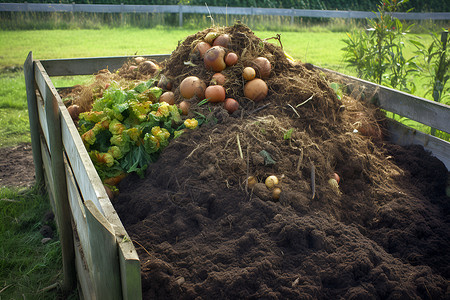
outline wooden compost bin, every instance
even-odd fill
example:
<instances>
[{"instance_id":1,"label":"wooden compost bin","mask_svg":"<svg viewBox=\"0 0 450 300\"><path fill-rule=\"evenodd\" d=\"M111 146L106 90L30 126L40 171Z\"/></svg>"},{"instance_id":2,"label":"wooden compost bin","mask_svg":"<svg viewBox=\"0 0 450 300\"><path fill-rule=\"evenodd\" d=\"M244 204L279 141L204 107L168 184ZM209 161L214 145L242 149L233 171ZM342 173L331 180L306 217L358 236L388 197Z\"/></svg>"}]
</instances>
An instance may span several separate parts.
<instances>
[{"instance_id":1,"label":"wooden compost bin","mask_svg":"<svg viewBox=\"0 0 450 300\"><path fill-rule=\"evenodd\" d=\"M91 75L102 69L117 70L131 56L48 60L33 60L31 51L24 65L33 153L37 183L44 184L49 194L56 217L60 234L63 256L63 265L66 288L70 288L75 279L75 270L80 294L85 299L142 299L139 257L110 200L84 146L76 127L49 76L62 76ZM338 75L349 85L358 88L360 92L369 91L374 96L370 99L381 108L446 132L450 132L450 107L442 104L328 70L317 68L324 72ZM450 169L450 143L438 138L415 130L388 118L388 130L391 141L400 145L420 144L438 158ZM150 55L145 57L159 61L166 59L170 55Z\"/></svg>"}]
</instances>

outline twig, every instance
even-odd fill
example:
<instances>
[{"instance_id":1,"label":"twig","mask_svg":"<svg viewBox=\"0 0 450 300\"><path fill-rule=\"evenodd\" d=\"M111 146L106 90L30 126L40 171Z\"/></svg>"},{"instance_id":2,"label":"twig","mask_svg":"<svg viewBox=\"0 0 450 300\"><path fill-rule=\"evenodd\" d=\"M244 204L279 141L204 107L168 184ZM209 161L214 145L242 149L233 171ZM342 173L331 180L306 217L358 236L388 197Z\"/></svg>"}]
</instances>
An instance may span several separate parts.
<instances>
[{"instance_id":1,"label":"twig","mask_svg":"<svg viewBox=\"0 0 450 300\"><path fill-rule=\"evenodd\" d=\"M292 108L296 115L300 118L300 116L296 109L295 109L292 105L288 104L287 105Z\"/></svg>"},{"instance_id":2,"label":"twig","mask_svg":"<svg viewBox=\"0 0 450 300\"><path fill-rule=\"evenodd\" d=\"M147 250L144 246L135 240L132 240L132 242L137 244L142 248L143 248L144 251L151 257L152 256Z\"/></svg>"},{"instance_id":3,"label":"twig","mask_svg":"<svg viewBox=\"0 0 450 300\"><path fill-rule=\"evenodd\" d=\"M297 172L299 172L301 164L302 164L303 158L303 148L300 149L301 152L299 156L299 158L297 168Z\"/></svg>"},{"instance_id":4,"label":"twig","mask_svg":"<svg viewBox=\"0 0 450 300\"><path fill-rule=\"evenodd\" d=\"M18 200L9 199L5 198L1 198L3 199L0 199L0 201L13 202L21 202Z\"/></svg>"},{"instance_id":5,"label":"twig","mask_svg":"<svg viewBox=\"0 0 450 300\"><path fill-rule=\"evenodd\" d=\"M60 285L61 284L57 282L49 286L45 287L38 291L38 293L42 293L45 292L58 288Z\"/></svg>"},{"instance_id":6,"label":"twig","mask_svg":"<svg viewBox=\"0 0 450 300\"><path fill-rule=\"evenodd\" d=\"M242 149L240 144L239 135L238 133L237 136L237 143L239 151L239 153L242 160L243 158L243 154Z\"/></svg>"},{"instance_id":7,"label":"twig","mask_svg":"<svg viewBox=\"0 0 450 300\"><path fill-rule=\"evenodd\" d=\"M281 49L283 49L283 46L281 40L281 34L276 34L276 36L274 37L265 38L264 41L266 41L272 39L278 40L278 41L280 44Z\"/></svg>"},{"instance_id":8,"label":"twig","mask_svg":"<svg viewBox=\"0 0 450 300\"><path fill-rule=\"evenodd\" d=\"M315 197L315 167L313 162L311 162L311 183L312 195L312 199L316 198Z\"/></svg>"},{"instance_id":9,"label":"twig","mask_svg":"<svg viewBox=\"0 0 450 300\"><path fill-rule=\"evenodd\" d=\"M0 294L8 288L12 286L12 284L10 284L4 287L0 290Z\"/></svg>"},{"instance_id":10,"label":"twig","mask_svg":"<svg viewBox=\"0 0 450 300\"><path fill-rule=\"evenodd\" d=\"M263 109L267 108L270 104L271 103L269 103L264 105L260 107L259 107L248 113L249 115L252 114L253 114Z\"/></svg>"},{"instance_id":11,"label":"twig","mask_svg":"<svg viewBox=\"0 0 450 300\"><path fill-rule=\"evenodd\" d=\"M187 159L192 156L195 151L200 147L200 144L197 144L196 149L195 147L192 151L186 158Z\"/></svg>"},{"instance_id":12,"label":"twig","mask_svg":"<svg viewBox=\"0 0 450 300\"><path fill-rule=\"evenodd\" d=\"M206 2L205 5L209 13L208 18L210 18L212 22L212 26L214 27L214 20L212 16L208 6Z\"/></svg>"},{"instance_id":13,"label":"twig","mask_svg":"<svg viewBox=\"0 0 450 300\"><path fill-rule=\"evenodd\" d=\"M301 103L295 106L297 107L301 106L305 104L309 101L313 99L314 94L312 95L311 95L308 99Z\"/></svg>"}]
</instances>

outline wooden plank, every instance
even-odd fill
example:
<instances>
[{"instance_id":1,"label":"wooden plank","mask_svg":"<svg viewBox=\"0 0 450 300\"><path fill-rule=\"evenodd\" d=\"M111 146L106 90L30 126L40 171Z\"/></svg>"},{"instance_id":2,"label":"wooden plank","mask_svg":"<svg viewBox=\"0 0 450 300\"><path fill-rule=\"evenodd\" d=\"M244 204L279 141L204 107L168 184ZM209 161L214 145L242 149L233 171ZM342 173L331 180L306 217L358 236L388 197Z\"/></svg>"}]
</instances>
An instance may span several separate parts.
<instances>
[{"instance_id":1,"label":"wooden plank","mask_svg":"<svg viewBox=\"0 0 450 300\"><path fill-rule=\"evenodd\" d=\"M49 152L46 144L44 139L42 137L40 140L41 148L41 152L43 164L44 175L45 181L45 185L50 198L50 200L53 211L56 209L54 199L55 199L53 186L54 188L54 183L53 176L51 172L51 161Z\"/></svg>"},{"instance_id":2,"label":"wooden plank","mask_svg":"<svg viewBox=\"0 0 450 300\"><path fill-rule=\"evenodd\" d=\"M92 283L91 274L88 269L86 261L84 259L84 253L78 240L75 237L74 241L75 249L75 266L77 271L77 275L79 286L78 290L79 292L80 299L85 300L94 300L95 292L94 287Z\"/></svg>"},{"instance_id":3,"label":"wooden plank","mask_svg":"<svg viewBox=\"0 0 450 300\"><path fill-rule=\"evenodd\" d=\"M97 208L93 202L89 200L85 201L85 209L91 248L92 259L94 263L92 277L96 296L102 299L121 299L122 295L120 277L120 271L117 246L115 232L111 225Z\"/></svg>"},{"instance_id":4,"label":"wooden plank","mask_svg":"<svg viewBox=\"0 0 450 300\"><path fill-rule=\"evenodd\" d=\"M89 238L88 234L88 230L83 202L80 196L78 188L69 165L65 162L66 172L66 176L68 195L70 205L72 214L73 224L77 233L78 239L78 247L81 247L83 251L87 265L92 268L93 263L90 251ZM77 247L75 244L75 249Z\"/></svg>"},{"instance_id":5,"label":"wooden plank","mask_svg":"<svg viewBox=\"0 0 450 300\"><path fill-rule=\"evenodd\" d=\"M35 172L35 185L44 185L44 175L42 157L40 145L39 118L38 112L37 99L35 89L34 67L32 51L31 53L30 51L24 64L24 74L26 87L28 110L30 129L32 150L33 152L33 157Z\"/></svg>"},{"instance_id":6,"label":"wooden plank","mask_svg":"<svg viewBox=\"0 0 450 300\"><path fill-rule=\"evenodd\" d=\"M47 120L45 111L44 102L39 92L37 90L36 94L37 102L37 107L39 120L39 124L42 131L42 133L45 139L46 146L50 148L49 143L50 139L49 137Z\"/></svg>"},{"instance_id":7,"label":"wooden plank","mask_svg":"<svg viewBox=\"0 0 450 300\"><path fill-rule=\"evenodd\" d=\"M422 132L413 129L398 122L391 119L387 119L388 123L388 128L390 139L393 143L404 146L408 146L414 144L421 145L427 150L431 152L437 158L443 162L450 172L450 143L446 141Z\"/></svg>"},{"instance_id":8,"label":"wooden plank","mask_svg":"<svg viewBox=\"0 0 450 300\"><path fill-rule=\"evenodd\" d=\"M120 269L122 288L122 296L124 300L137 300L142 299L142 288L141 284L140 263L139 258L133 245L130 239L123 240L119 242L119 257Z\"/></svg>"},{"instance_id":9,"label":"wooden plank","mask_svg":"<svg viewBox=\"0 0 450 300\"><path fill-rule=\"evenodd\" d=\"M61 130L58 97L56 90L39 61L35 62L35 76L41 94L43 98L46 115L49 138L49 145L51 164L51 170L54 183L53 187L55 199L55 205L56 209L55 214L59 230L63 261L63 269L64 277L62 287L64 291L70 291L74 288L76 280L76 274L74 260L74 250L72 230L70 206L68 200L63 155L63 147L61 139Z\"/></svg>"},{"instance_id":10,"label":"wooden plank","mask_svg":"<svg viewBox=\"0 0 450 300\"><path fill-rule=\"evenodd\" d=\"M40 61L44 67L49 76L64 76L87 75L91 75L103 69L107 69L114 71L120 68L127 60L137 56L114 56L112 57L94 57L84 58L64 59L42 60ZM144 58L153 59L160 62L170 57L169 53L160 55L143 55Z\"/></svg>"},{"instance_id":11,"label":"wooden plank","mask_svg":"<svg viewBox=\"0 0 450 300\"><path fill-rule=\"evenodd\" d=\"M450 133L450 106L440 103L432 101L390 88L386 87L364 80L354 77L346 75L330 70L316 67L318 69L338 76L353 84L363 86L374 91L375 93L374 104L386 110L440 130L446 132Z\"/></svg>"},{"instance_id":12,"label":"wooden plank","mask_svg":"<svg viewBox=\"0 0 450 300\"><path fill-rule=\"evenodd\" d=\"M92 201L96 205L98 210L104 214L103 206L110 202L102 183L77 130L66 108L61 106L61 126L62 142L69 162L80 192L82 199Z\"/></svg>"}]
</instances>

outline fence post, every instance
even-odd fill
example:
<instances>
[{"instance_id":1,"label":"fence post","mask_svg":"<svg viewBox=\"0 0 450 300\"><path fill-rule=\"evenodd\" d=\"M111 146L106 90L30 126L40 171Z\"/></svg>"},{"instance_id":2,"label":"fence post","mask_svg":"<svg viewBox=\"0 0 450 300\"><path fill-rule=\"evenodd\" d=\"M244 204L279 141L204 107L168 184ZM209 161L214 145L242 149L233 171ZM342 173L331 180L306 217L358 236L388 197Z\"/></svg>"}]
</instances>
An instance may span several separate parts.
<instances>
[{"instance_id":1,"label":"fence post","mask_svg":"<svg viewBox=\"0 0 450 300\"><path fill-rule=\"evenodd\" d=\"M183 5L180 4L179 7L179 27L183 27Z\"/></svg>"},{"instance_id":2,"label":"fence post","mask_svg":"<svg viewBox=\"0 0 450 300\"><path fill-rule=\"evenodd\" d=\"M28 109L30 128L31 140L33 157L35 172L35 184L38 186L43 186L44 182L44 175L43 164L40 140L39 121L37 103L36 90L34 72L34 66L32 52L29 52L28 56L24 64L24 74L25 78L27 99L28 105Z\"/></svg>"},{"instance_id":3,"label":"fence post","mask_svg":"<svg viewBox=\"0 0 450 300\"><path fill-rule=\"evenodd\" d=\"M51 82L46 82L46 91L44 95L44 104L49 136L49 149L51 160L51 171L54 182L53 191L56 210L55 214L60 235L64 276L62 288L65 291L70 291L75 287L76 280L74 242L73 237L70 206L68 198L63 149L61 127L60 105L62 105L55 96L56 91L51 88Z\"/></svg>"},{"instance_id":4,"label":"fence post","mask_svg":"<svg viewBox=\"0 0 450 300\"><path fill-rule=\"evenodd\" d=\"M292 26L294 23L295 10L294 7L291 7L291 16L290 25Z\"/></svg>"},{"instance_id":5,"label":"fence post","mask_svg":"<svg viewBox=\"0 0 450 300\"><path fill-rule=\"evenodd\" d=\"M124 23L124 3L121 3L120 6L120 12L121 24L123 27Z\"/></svg>"}]
</instances>

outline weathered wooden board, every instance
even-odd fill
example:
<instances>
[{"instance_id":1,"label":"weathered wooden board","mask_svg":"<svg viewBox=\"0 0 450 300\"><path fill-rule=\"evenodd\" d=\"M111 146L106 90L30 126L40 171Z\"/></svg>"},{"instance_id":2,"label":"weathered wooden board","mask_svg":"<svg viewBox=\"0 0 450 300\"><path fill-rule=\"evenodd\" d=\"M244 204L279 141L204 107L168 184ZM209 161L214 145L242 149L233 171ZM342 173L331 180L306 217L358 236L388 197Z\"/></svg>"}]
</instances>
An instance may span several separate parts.
<instances>
[{"instance_id":1,"label":"weathered wooden board","mask_svg":"<svg viewBox=\"0 0 450 300\"><path fill-rule=\"evenodd\" d=\"M95 291L98 298L111 300L123 298L122 297L120 271L118 255L118 250L115 232L112 226L92 201L88 200L84 202L89 235L93 265L92 273Z\"/></svg>"},{"instance_id":2,"label":"weathered wooden board","mask_svg":"<svg viewBox=\"0 0 450 300\"><path fill-rule=\"evenodd\" d=\"M140 268L140 261L133 244L128 238L126 241L122 240L119 244L119 258L122 287L122 295L124 300L137 300L142 299L142 292Z\"/></svg>"},{"instance_id":3,"label":"weathered wooden board","mask_svg":"<svg viewBox=\"0 0 450 300\"><path fill-rule=\"evenodd\" d=\"M107 196L102 183L88 154L84 146L80 136L74 124L71 119L67 110L64 106L61 110L61 127L62 141L75 178L81 194L82 199L86 200L88 199L92 201L103 214L104 214L102 202L108 201Z\"/></svg>"},{"instance_id":4,"label":"weathered wooden board","mask_svg":"<svg viewBox=\"0 0 450 300\"><path fill-rule=\"evenodd\" d=\"M388 130L390 135L390 139L393 143L404 146L408 146L414 144L421 145L427 150L431 152L437 158L443 162L450 172L450 143L446 141L422 132L415 130L396 121L391 119L387 119L388 125Z\"/></svg>"},{"instance_id":5,"label":"weathered wooden board","mask_svg":"<svg viewBox=\"0 0 450 300\"><path fill-rule=\"evenodd\" d=\"M41 62L49 76L63 76L86 75L92 75L103 69L108 69L112 71L119 69L127 60L137 56L114 56L112 57L100 57L80 58L68 59L46 60L42 60ZM170 57L166 54L161 55L144 55L143 57L150 59L153 59L159 62Z\"/></svg>"},{"instance_id":6,"label":"weathered wooden board","mask_svg":"<svg viewBox=\"0 0 450 300\"><path fill-rule=\"evenodd\" d=\"M88 263L84 259L84 253L79 242L75 236L74 240L75 252L75 266L77 271L77 275L79 286L78 290L80 291L79 296L81 300L92 300L96 299L95 296L95 292L92 280L90 271L88 269Z\"/></svg>"},{"instance_id":7,"label":"weathered wooden board","mask_svg":"<svg viewBox=\"0 0 450 300\"><path fill-rule=\"evenodd\" d=\"M408 118L440 130L446 132L450 133L450 106L399 91L351 76L341 74L334 71L317 67L317 69L336 75L357 86L361 86L371 90L375 95L372 101L381 108L394 113Z\"/></svg>"},{"instance_id":8,"label":"weathered wooden board","mask_svg":"<svg viewBox=\"0 0 450 300\"><path fill-rule=\"evenodd\" d=\"M55 205L54 201L55 197L53 188L54 184L53 176L51 170L51 161L49 152L46 144L44 139L42 137L40 140L41 156L42 154L41 158L43 163L43 166L42 164L44 174L45 182L50 199L53 211L55 211Z\"/></svg>"},{"instance_id":9,"label":"weathered wooden board","mask_svg":"<svg viewBox=\"0 0 450 300\"><path fill-rule=\"evenodd\" d=\"M90 248L88 232L88 228L87 226L84 205L79 193L78 187L69 164L66 162L66 176L67 186L69 201L72 213L73 225L77 233L79 246L82 247L87 264L91 267L93 263L92 258L90 252Z\"/></svg>"},{"instance_id":10,"label":"weathered wooden board","mask_svg":"<svg viewBox=\"0 0 450 300\"><path fill-rule=\"evenodd\" d=\"M30 128L31 140L32 147L33 151L33 157L35 172L35 180L37 185L44 185L44 174L41 150L40 147L40 143L39 116L35 85L34 65L32 52L30 51L24 64L24 74L26 86L27 100L28 112Z\"/></svg>"}]
</instances>

